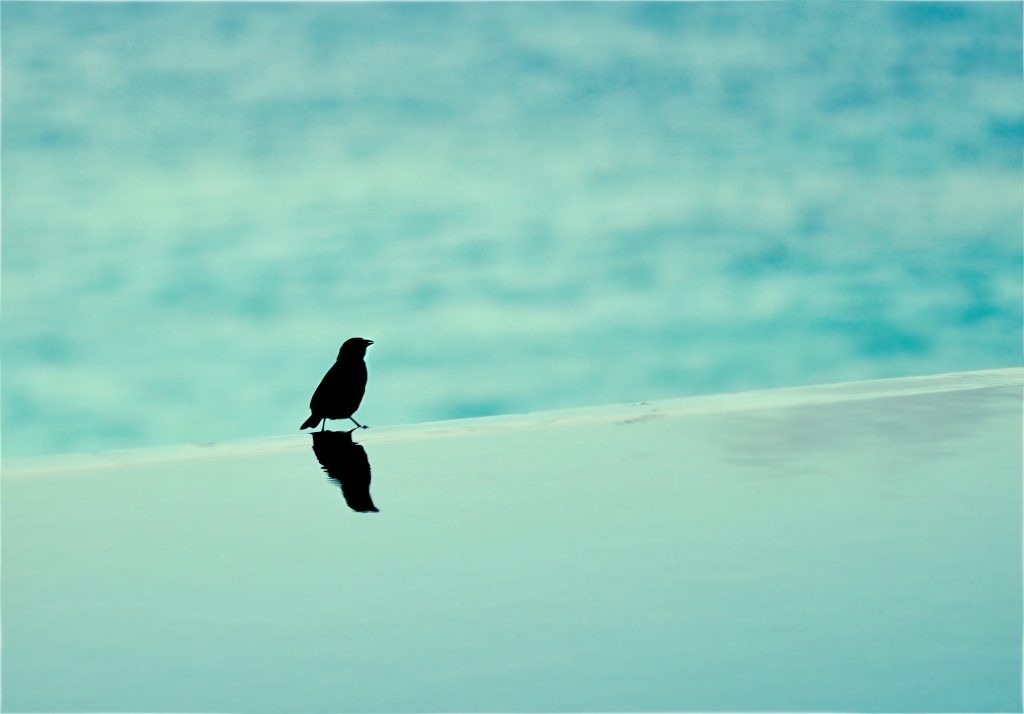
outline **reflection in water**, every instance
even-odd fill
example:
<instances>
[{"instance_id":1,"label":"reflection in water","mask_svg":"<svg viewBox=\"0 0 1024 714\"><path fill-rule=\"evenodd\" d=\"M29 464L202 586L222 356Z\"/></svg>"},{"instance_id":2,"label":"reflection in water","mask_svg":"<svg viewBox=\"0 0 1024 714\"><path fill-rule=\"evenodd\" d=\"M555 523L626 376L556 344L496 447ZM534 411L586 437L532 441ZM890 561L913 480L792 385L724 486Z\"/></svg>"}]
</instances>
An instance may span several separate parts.
<instances>
[{"instance_id":1,"label":"reflection in water","mask_svg":"<svg viewBox=\"0 0 1024 714\"><path fill-rule=\"evenodd\" d=\"M356 512L378 512L369 493L371 477L370 465L364 448L352 440L351 431L343 432L324 431L313 433L313 449L315 456L330 479L337 483L348 506Z\"/></svg>"}]
</instances>

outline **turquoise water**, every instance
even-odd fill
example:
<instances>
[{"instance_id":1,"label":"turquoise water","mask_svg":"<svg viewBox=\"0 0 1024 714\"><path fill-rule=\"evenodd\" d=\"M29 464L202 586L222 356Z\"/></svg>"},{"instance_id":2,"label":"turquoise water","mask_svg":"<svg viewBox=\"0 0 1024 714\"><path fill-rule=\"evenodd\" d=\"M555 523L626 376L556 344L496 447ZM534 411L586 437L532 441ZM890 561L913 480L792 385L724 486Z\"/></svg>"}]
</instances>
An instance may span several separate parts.
<instances>
[{"instance_id":1,"label":"turquoise water","mask_svg":"<svg viewBox=\"0 0 1024 714\"><path fill-rule=\"evenodd\" d=\"M1021 712L1021 371L671 402L357 432L363 455L351 458L353 489L369 465L374 513L356 513L322 471L307 434L270 441L24 464L3 478L3 694L5 711L388 712L714 711Z\"/></svg>"},{"instance_id":2,"label":"turquoise water","mask_svg":"<svg viewBox=\"0 0 1024 714\"><path fill-rule=\"evenodd\" d=\"M305 417L308 397L346 337L372 337L370 387L359 419L377 425L756 388L1008 366L1021 364L1021 6L1016 3L789 3L481 4L3 3L3 433L7 456L213 440L292 432Z\"/></svg>"}]
</instances>

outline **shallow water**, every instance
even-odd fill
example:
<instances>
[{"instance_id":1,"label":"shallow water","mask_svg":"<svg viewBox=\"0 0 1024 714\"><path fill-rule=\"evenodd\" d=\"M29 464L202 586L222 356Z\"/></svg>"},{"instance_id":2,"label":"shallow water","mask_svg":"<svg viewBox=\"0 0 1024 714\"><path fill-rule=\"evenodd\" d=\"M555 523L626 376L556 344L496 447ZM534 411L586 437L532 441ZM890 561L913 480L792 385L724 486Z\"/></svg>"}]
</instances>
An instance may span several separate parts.
<instances>
[{"instance_id":1,"label":"shallow water","mask_svg":"<svg viewBox=\"0 0 1024 714\"><path fill-rule=\"evenodd\" d=\"M1021 711L1021 415L1024 372L1006 371L737 395L357 432L327 459L350 492L326 477L307 435L266 442L23 462L3 478L3 694L7 711L931 711ZM379 512L355 513L345 501L370 497Z\"/></svg>"}]
</instances>

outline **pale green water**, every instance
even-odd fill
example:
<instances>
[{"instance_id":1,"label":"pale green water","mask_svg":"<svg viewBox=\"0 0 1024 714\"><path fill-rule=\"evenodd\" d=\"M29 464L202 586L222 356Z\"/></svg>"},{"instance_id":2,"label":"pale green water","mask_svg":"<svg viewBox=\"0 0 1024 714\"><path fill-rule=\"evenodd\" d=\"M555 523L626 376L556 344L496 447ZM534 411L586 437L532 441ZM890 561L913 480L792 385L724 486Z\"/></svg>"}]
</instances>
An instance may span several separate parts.
<instances>
[{"instance_id":1,"label":"pale green water","mask_svg":"<svg viewBox=\"0 0 1024 714\"><path fill-rule=\"evenodd\" d=\"M373 470L371 493L380 513L354 514L321 471L305 437L182 456L89 461L76 470L30 461L3 481L3 705L5 711L933 711L1021 711L1021 370L1012 370L947 380L893 381L879 391L857 385L697 401L358 433Z\"/></svg>"}]
</instances>

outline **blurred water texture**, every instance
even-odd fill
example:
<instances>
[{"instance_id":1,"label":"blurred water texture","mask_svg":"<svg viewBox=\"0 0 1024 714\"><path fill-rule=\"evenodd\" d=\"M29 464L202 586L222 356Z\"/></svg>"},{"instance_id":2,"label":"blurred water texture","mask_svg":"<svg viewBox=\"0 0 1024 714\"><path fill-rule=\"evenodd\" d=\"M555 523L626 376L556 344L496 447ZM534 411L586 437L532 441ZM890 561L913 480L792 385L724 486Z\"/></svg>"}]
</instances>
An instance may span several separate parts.
<instances>
[{"instance_id":1,"label":"blurred water texture","mask_svg":"<svg viewBox=\"0 0 1024 714\"><path fill-rule=\"evenodd\" d=\"M80 712L1021 712L1021 489L1022 369L704 397L360 431L333 463L343 492L323 474L324 451L306 434L208 447L173 447L26 461L29 470L5 469L2 487L4 710Z\"/></svg>"},{"instance_id":2,"label":"blurred water texture","mask_svg":"<svg viewBox=\"0 0 1024 714\"><path fill-rule=\"evenodd\" d=\"M1021 363L1022 104L1020 3L789 3L413 4L3 4L3 426L5 455L14 456L286 433L298 428L313 389L347 336L372 337L369 389L359 419L374 425L788 385L1010 366Z\"/></svg>"}]
</instances>

